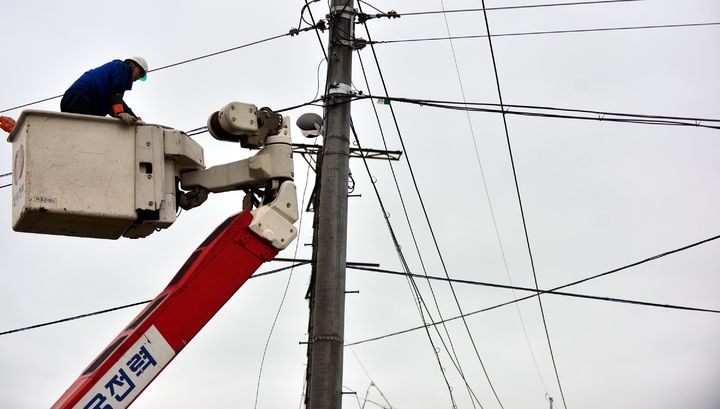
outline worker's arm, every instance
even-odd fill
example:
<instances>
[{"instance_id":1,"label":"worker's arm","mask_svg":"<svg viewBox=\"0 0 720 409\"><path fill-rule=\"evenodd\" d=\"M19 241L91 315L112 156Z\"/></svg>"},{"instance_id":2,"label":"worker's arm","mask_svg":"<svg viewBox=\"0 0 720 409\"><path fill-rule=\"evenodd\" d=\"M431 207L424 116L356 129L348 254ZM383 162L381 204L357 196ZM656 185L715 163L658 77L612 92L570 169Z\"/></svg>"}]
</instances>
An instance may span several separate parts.
<instances>
[{"instance_id":1,"label":"worker's arm","mask_svg":"<svg viewBox=\"0 0 720 409\"><path fill-rule=\"evenodd\" d=\"M125 125L132 125L136 123L137 119L136 115L132 111L123 100L123 93L113 92L110 97L111 111L112 115L121 119Z\"/></svg>"},{"instance_id":2,"label":"worker's arm","mask_svg":"<svg viewBox=\"0 0 720 409\"><path fill-rule=\"evenodd\" d=\"M139 116L135 114L131 108L123 101L122 103L123 105L124 112L126 112L130 114L134 117L139 118Z\"/></svg>"},{"instance_id":3,"label":"worker's arm","mask_svg":"<svg viewBox=\"0 0 720 409\"><path fill-rule=\"evenodd\" d=\"M132 70L123 62L118 61L113 66L113 71L111 77L110 89L111 89L109 99L112 116L120 118L126 125L131 125L135 124L137 120L137 116L123 100L125 90L132 90Z\"/></svg>"}]
</instances>

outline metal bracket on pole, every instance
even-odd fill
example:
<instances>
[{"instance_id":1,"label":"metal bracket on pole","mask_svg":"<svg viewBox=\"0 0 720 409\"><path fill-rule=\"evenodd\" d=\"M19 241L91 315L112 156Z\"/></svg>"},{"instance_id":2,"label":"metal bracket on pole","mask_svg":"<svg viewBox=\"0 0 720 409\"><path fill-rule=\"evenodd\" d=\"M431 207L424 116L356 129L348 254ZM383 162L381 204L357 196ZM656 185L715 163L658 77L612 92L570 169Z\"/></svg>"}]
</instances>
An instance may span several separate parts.
<instances>
[{"instance_id":1,"label":"metal bracket on pole","mask_svg":"<svg viewBox=\"0 0 720 409\"><path fill-rule=\"evenodd\" d=\"M312 338L312 342L321 341L331 341L343 343L344 341L342 337L335 336L329 335L319 335L321 336L316 336Z\"/></svg>"},{"instance_id":2,"label":"metal bracket on pole","mask_svg":"<svg viewBox=\"0 0 720 409\"><path fill-rule=\"evenodd\" d=\"M351 19L358 13L358 10L354 8L348 8L347 5L336 5L330 8L330 14L326 16L327 18L338 17L342 17L346 18Z\"/></svg>"},{"instance_id":3,"label":"metal bracket on pole","mask_svg":"<svg viewBox=\"0 0 720 409\"><path fill-rule=\"evenodd\" d=\"M355 16L359 13L355 8L350 8L346 5L338 5L331 7L330 12L326 17L329 20L336 18L344 18L354 23ZM354 48L354 41L352 40L355 36L354 35L354 24L350 24L349 28L349 32L345 38L333 38L333 42L334 42L347 47Z\"/></svg>"},{"instance_id":4,"label":"metal bracket on pole","mask_svg":"<svg viewBox=\"0 0 720 409\"><path fill-rule=\"evenodd\" d=\"M332 85L334 86L328 90L328 96L334 96L341 95L352 96L356 94L352 89L351 85L342 83L337 83Z\"/></svg>"}]
</instances>

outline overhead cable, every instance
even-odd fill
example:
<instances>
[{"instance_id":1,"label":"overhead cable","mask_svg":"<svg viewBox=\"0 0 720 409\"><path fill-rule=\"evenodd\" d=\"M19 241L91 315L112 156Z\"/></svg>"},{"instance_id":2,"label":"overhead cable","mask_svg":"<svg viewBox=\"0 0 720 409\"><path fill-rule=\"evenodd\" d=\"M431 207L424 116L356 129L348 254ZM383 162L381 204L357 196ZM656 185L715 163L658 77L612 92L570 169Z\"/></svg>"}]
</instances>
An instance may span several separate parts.
<instances>
[{"instance_id":1,"label":"overhead cable","mask_svg":"<svg viewBox=\"0 0 720 409\"><path fill-rule=\"evenodd\" d=\"M464 383L470 397L471 403L475 409L475 401L482 409L482 405L468 382L448 328L443 323L442 327L449 342L450 348L445 343L439 330L435 327L438 336L445 350ZM388 163L409 231L423 272L427 275L427 271L414 229L410 220L404 196L401 191L396 172L392 162L388 161ZM379 192L373 181L375 193L395 247L405 270L409 274L410 270L386 210ZM412 277L408 276L408 282L416 300L421 317L425 323L422 307L424 306L430 319L433 319L421 292ZM375 104L371 103L384 148L388 149L387 141L383 127ZM428 285L436 311L442 321L444 318L432 284L428 279ZM367 89L371 93L370 86L361 53L357 54ZM369 167L365 165L369 176L373 180ZM433 344L432 338L428 335L431 345ZM369 37L369 31L366 25L364 25ZM378 71L382 74L378 65Z\"/></svg>"},{"instance_id":2,"label":"overhead cable","mask_svg":"<svg viewBox=\"0 0 720 409\"><path fill-rule=\"evenodd\" d=\"M528 5L504 6L481 8L457 9L428 11L406 12L400 12L392 11L385 13L379 10L379 14L369 14L359 13L358 18L361 23L368 20L378 18L396 18L410 16L463 13L474 12L509 10L539 8L589 5L619 3L627 3L643 1L645 0L601 0L597 1L574 2L566 3L555 3Z\"/></svg>"},{"instance_id":3,"label":"overhead cable","mask_svg":"<svg viewBox=\"0 0 720 409\"><path fill-rule=\"evenodd\" d=\"M444 272L447 276L447 269L435 234L421 193L410 161L408 152L406 148L395 112L391 104L390 110L400 143L405 153L404 157L413 183L414 188L422 209L424 217ZM480 355L473 336L465 319L463 317L462 321L484 374L494 396L502 409L503 405L495 389L488 372ZM390 95L382 72L377 54L374 45L370 44L372 53L376 64L385 95ZM461 317L463 315L463 311L452 283L449 283L452 295ZM369 41L371 39L370 34L366 24L364 24Z\"/></svg>"},{"instance_id":4,"label":"overhead cable","mask_svg":"<svg viewBox=\"0 0 720 409\"><path fill-rule=\"evenodd\" d=\"M486 178L484 168L480 156L477 139L474 130L469 110L465 112L478 168L494 229L496 234L496 238L505 269L506 276L510 285L513 284L503 244L501 239L498 225ZM549 392L541 372L530 341L522 314L518 305L516 303L516 310L521 327L536 373L545 392ZM463 106L467 106L467 100L457 57L453 40L449 40L450 47L463 102ZM452 37L448 17L448 13L443 13L443 18L448 37ZM440 0L441 5L443 12L446 11L444 1Z\"/></svg>"},{"instance_id":5,"label":"overhead cable","mask_svg":"<svg viewBox=\"0 0 720 409\"><path fill-rule=\"evenodd\" d=\"M698 312L702 312L720 314L720 309L713 309L652 302L601 296L591 295L550 290L543 290L520 286L461 279L449 279L439 276L427 276L416 274L411 274L413 277L424 278L437 281L451 281L455 283L504 289L531 292L538 295L545 294L568 297L603 301L617 303L621 303L644 306ZM384 274L402 276L406 276L408 273L377 268L357 266L348 266L349 269Z\"/></svg>"},{"instance_id":6,"label":"overhead cable","mask_svg":"<svg viewBox=\"0 0 720 409\"><path fill-rule=\"evenodd\" d=\"M450 347L449 348L438 328L434 327L437 335L452 364L458 372L468 392L473 408L477 408L475 402L483 409L482 405L469 383L465 375L448 329L443 325ZM376 180L372 175L366 159L363 160L367 173L370 179L384 219L394 246L404 270L409 273L410 268L398 240L381 196L376 185ZM434 319L415 280L411 276L406 276L408 283L423 324L427 325L424 308L430 321ZM424 262L410 221L402 192L401 192L393 164L388 162L403 209L418 255L422 268L426 272ZM449 393L452 407L457 407L453 391L440 359L439 350L436 346L430 331L426 330L427 337ZM384 147L388 149L384 131L376 107L372 104L373 110ZM366 86L371 89L361 54L358 51L358 56ZM438 304L432 284L428 281L429 288L441 321L443 316ZM355 142L360 148L360 142L351 119L351 129L355 138ZM362 3L370 5L365 2L359 2L358 7L362 13ZM377 70L382 78L382 72L378 63ZM369 30L365 24L366 33L370 36Z\"/></svg>"},{"instance_id":7,"label":"overhead cable","mask_svg":"<svg viewBox=\"0 0 720 409\"><path fill-rule=\"evenodd\" d=\"M364 164L372 185L396 252L405 271L409 273L410 268L398 240L383 201L376 184L376 180L372 175L367 160L363 159ZM434 327L438 337L450 360L462 379L470 396L471 403L475 409L475 401L481 408L483 407L469 383L465 375L459 358L455 350L453 342L447 327L443 325L450 347L449 348L438 328ZM417 284L413 278L408 276L407 280L423 324L428 325L422 308L427 312L428 318L433 321L432 315ZM404 198L400 189L393 164L388 162L409 229L414 242L423 271L426 272L424 261L417 242L412 225L410 222ZM443 368L435 343L428 329L426 334L449 392L452 406L456 406L451 386ZM379 131L385 148L387 150L387 140L376 107L372 104ZM358 56L366 86L371 89L361 54L358 51ZM443 316L438 303L432 284L428 281L430 291L441 320ZM360 146L360 142L352 122L351 127L357 145ZM378 63L378 72L382 77L382 72ZM370 36L369 30L365 24L366 33ZM359 8L362 12L362 5L358 3Z\"/></svg>"},{"instance_id":8,"label":"overhead cable","mask_svg":"<svg viewBox=\"0 0 720 409\"><path fill-rule=\"evenodd\" d=\"M527 225L518 179L511 143L506 114L505 113L497 62L495 54L489 25L489 21L487 11L483 9L483 14L495 80L500 107L503 112L502 117L506 142L510 159L514 183L521 217L525 240L529 257L535 288L538 289L538 281ZM565 409L567 409L567 406L551 341L547 323L546 316L542 302L542 297L538 294L537 299L549 351L558 386ZM485 9L485 0L481 0L482 7Z\"/></svg>"},{"instance_id":9,"label":"overhead cable","mask_svg":"<svg viewBox=\"0 0 720 409\"><path fill-rule=\"evenodd\" d=\"M383 404L379 403L367 398L367 396L371 387L375 387L377 390L377 386L371 382L366 392L366 396L362 400L362 404L358 396L358 392L347 386L343 385L343 387L346 391L345 394L350 394L354 396L359 408L364 409L367 403L373 404L374 405L381 409L393 409L392 406L384 406Z\"/></svg>"},{"instance_id":10,"label":"overhead cable","mask_svg":"<svg viewBox=\"0 0 720 409\"><path fill-rule=\"evenodd\" d=\"M43 327L53 325L78 319L99 315L132 307L149 303L153 300L146 300L111 308L97 311L65 318L44 323L32 325L11 330L0 332L0 336L29 330Z\"/></svg>"},{"instance_id":11,"label":"overhead cable","mask_svg":"<svg viewBox=\"0 0 720 409\"><path fill-rule=\"evenodd\" d=\"M674 24L654 25L632 26L601 28L577 29L556 30L523 32L491 34L491 38L502 37L512 37L544 35L582 33L620 31L629 30L661 29L668 28L681 28L694 27L715 26L720 25L720 22L706 22L702 23L690 23ZM369 41L365 44L389 44L436 41L487 38L488 34L470 35L446 37L434 37L386 40Z\"/></svg>"},{"instance_id":12,"label":"overhead cable","mask_svg":"<svg viewBox=\"0 0 720 409\"><path fill-rule=\"evenodd\" d=\"M538 106L503 104L502 108L499 104L487 103L479 103L456 101L447 101L368 95L359 95L354 97L354 100L369 98L393 102L413 104L425 107L430 107L451 110L476 112L493 113L521 116L561 119L568 119L653 125L679 126L715 129L720 129L720 119L639 114L617 113L610 112Z\"/></svg>"},{"instance_id":13,"label":"overhead cable","mask_svg":"<svg viewBox=\"0 0 720 409\"><path fill-rule=\"evenodd\" d=\"M712 237L669 251L617 268L579 280L546 290L551 292L563 289L587 282L622 271L674 254L720 239L720 234ZM352 346L360 344L379 340L415 331L424 328L419 326L371 338L346 344L345 346ZM539 294L533 294L525 297L512 300L465 314L466 318L468 316L490 311L535 297ZM446 322L462 318L457 316L446 320ZM440 322L429 324L434 325L440 324Z\"/></svg>"},{"instance_id":14,"label":"overhead cable","mask_svg":"<svg viewBox=\"0 0 720 409\"><path fill-rule=\"evenodd\" d=\"M720 235L716 235L703 240L638 261L605 272L543 291L552 292L577 285L587 282L622 271L674 254L720 239ZM122 306L66 318L41 324L38 324L6 331L0 332L0 336L42 327L59 323L106 313L130 307L148 303L153 300L147 300ZM536 293L528 296L506 302L465 314L466 317L480 313L489 311L532 298L538 295ZM425 328L424 326L420 326L395 332L390 334L347 344L345 346L352 346L377 340L387 338ZM262 273L257 273L251 276L250 279L273 274L299 266L307 263L307 261L302 261L292 265ZM447 322L460 319L460 315L442 321ZM353 264L347 267L354 269L359 269L363 266ZM441 324L440 321L427 324L430 326Z\"/></svg>"},{"instance_id":15,"label":"overhead cable","mask_svg":"<svg viewBox=\"0 0 720 409\"><path fill-rule=\"evenodd\" d=\"M193 62L237 50L267 42L281 38L296 35L302 32L317 29L313 26L300 29L292 29L286 33L273 36L263 39L247 43L237 46L199 56L148 70L149 73L159 71ZM62 97L63 93L55 96L46 98L28 103L0 110L0 113L3 113L14 110L37 104ZM322 27L316 27L324 29L325 25L322 19Z\"/></svg>"},{"instance_id":16,"label":"overhead cable","mask_svg":"<svg viewBox=\"0 0 720 409\"><path fill-rule=\"evenodd\" d=\"M153 300L146 300L111 308L65 318L48 322L28 326L0 332L0 336L29 330L57 324L79 319L108 313L136 306L150 303ZM307 264L307 262L300 262L288 266L265 272L255 274L249 277L250 279L273 274L293 268L302 265Z\"/></svg>"},{"instance_id":17,"label":"overhead cable","mask_svg":"<svg viewBox=\"0 0 720 409\"><path fill-rule=\"evenodd\" d=\"M389 408L393 408L389 401L385 395L374 380L370 375L368 371L353 348L350 346L350 350L363 371L367 377L370 381L370 386L374 387L379 393ZM404 274L403 272L399 274Z\"/></svg>"},{"instance_id":18,"label":"overhead cable","mask_svg":"<svg viewBox=\"0 0 720 409\"><path fill-rule=\"evenodd\" d=\"M453 341L447 326L443 324L443 329L448 340L449 348L438 328L434 327L438 337L451 362L458 372L469 394L472 406L476 409L475 402L483 409L483 406L470 385L465 374L459 357L456 352ZM368 176L372 182L373 188L396 251L405 272L410 274L410 268L400 245L381 196L377 188L375 180L370 172L369 165L365 163ZM427 274L425 264L408 212L404 197L401 190L393 164L388 162L394 183L403 211L408 228L414 244L423 273ZM406 276L422 321L426 325L425 313L421 309L425 308L429 319L433 321L432 315L416 282L411 276ZM426 331L428 339L432 347L441 371L448 387L453 407L456 406L450 385L442 367L439 356L430 332ZM388 149L387 140L377 109L374 104L371 104L383 144L386 150ZM428 280L428 286L437 312L440 320L444 320L432 283ZM361 53L357 52L358 57L366 86L370 93L370 86ZM382 79L382 72L376 57L378 72ZM368 26L364 25L368 37L370 37ZM362 5L358 4L360 10L362 13ZM356 136L356 143L360 143Z\"/></svg>"},{"instance_id":19,"label":"overhead cable","mask_svg":"<svg viewBox=\"0 0 720 409\"><path fill-rule=\"evenodd\" d=\"M426 310L431 322L433 322L432 316L416 283L413 278L408 276L407 278L414 296L415 301L427 336L430 343L442 376L445 382L450 397L452 408L457 406L455 400L452 387L444 369L438 353L439 349L432 338L429 329L423 308ZM363 161L377 198L397 254L404 269L409 273L409 266L400 246L392 226L389 220L388 214L376 185L376 183L370 171L367 160L363 155ZM435 326L439 338L449 356L451 361L459 373L471 395L471 400L474 395L460 366L459 361L454 360L441 334ZM351 121L351 130L360 149L361 147L354 126ZM482 409L482 405L478 402Z\"/></svg>"}]
</instances>

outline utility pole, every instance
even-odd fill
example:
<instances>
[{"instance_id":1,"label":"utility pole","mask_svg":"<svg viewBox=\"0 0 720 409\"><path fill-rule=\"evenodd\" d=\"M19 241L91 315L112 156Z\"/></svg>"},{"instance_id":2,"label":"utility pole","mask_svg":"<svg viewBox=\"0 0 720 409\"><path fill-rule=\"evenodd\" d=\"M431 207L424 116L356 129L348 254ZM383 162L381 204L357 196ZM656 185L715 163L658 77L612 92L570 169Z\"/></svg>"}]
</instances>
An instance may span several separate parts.
<instances>
[{"instance_id":1,"label":"utility pole","mask_svg":"<svg viewBox=\"0 0 720 409\"><path fill-rule=\"evenodd\" d=\"M306 405L308 409L338 409L342 407L342 389L345 291L349 158L351 68L352 62L352 39L354 35L354 0L332 0L330 12L327 82L325 90L324 135L324 145L318 169L319 190L315 210L316 243L314 277L311 289L309 347Z\"/></svg>"}]
</instances>

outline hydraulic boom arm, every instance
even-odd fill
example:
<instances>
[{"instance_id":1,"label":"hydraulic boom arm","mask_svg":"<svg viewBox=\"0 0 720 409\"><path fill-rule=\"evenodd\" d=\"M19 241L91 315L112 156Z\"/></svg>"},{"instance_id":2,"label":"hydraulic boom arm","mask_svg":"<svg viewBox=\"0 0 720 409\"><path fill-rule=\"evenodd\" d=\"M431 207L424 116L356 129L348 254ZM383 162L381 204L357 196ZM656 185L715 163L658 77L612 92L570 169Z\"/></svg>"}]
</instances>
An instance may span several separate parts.
<instances>
[{"instance_id":1,"label":"hydraulic boom arm","mask_svg":"<svg viewBox=\"0 0 720 409\"><path fill-rule=\"evenodd\" d=\"M241 142L242 146L261 150L250 158L231 164L179 174L183 187L191 189L186 198L191 207L201 204L208 193L239 189L249 191L241 213L230 217L210 234L190 256L167 286L97 357L51 408L58 409L110 409L127 408L152 381L175 357L262 264L271 260L296 237L297 232L293 224L298 218L297 196L293 178L291 141L287 119L267 109L258 111L252 104L230 103L222 112L213 114L209 127L212 134L222 140ZM252 211L254 194L259 192L264 200Z\"/></svg>"},{"instance_id":2,"label":"hydraulic boom arm","mask_svg":"<svg viewBox=\"0 0 720 409\"><path fill-rule=\"evenodd\" d=\"M108 409L126 408L173 359L262 264L273 259L278 252L275 248L252 232L249 227L253 217L250 211L244 211L223 222L191 255L167 286L108 346L87 368L51 408Z\"/></svg>"}]
</instances>

